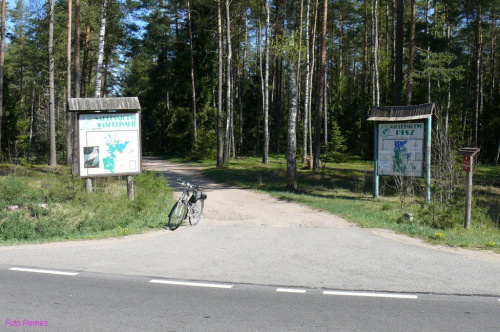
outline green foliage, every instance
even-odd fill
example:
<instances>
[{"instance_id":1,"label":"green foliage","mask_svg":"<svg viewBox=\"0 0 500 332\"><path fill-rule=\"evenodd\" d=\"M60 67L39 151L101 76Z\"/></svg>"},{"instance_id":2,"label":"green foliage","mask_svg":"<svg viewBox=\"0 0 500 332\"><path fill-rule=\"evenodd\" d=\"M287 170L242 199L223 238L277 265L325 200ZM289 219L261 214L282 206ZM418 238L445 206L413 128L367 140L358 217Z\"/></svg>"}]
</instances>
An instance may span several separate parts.
<instances>
[{"instance_id":1,"label":"green foliage","mask_svg":"<svg viewBox=\"0 0 500 332\"><path fill-rule=\"evenodd\" d=\"M50 214L50 210L47 208L36 205L31 208L31 217L44 217Z\"/></svg>"},{"instance_id":2,"label":"green foliage","mask_svg":"<svg viewBox=\"0 0 500 332\"><path fill-rule=\"evenodd\" d=\"M73 179L68 171L56 173L45 173L45 169L24 169L26 175L16 175L0 176L0 239L10 242L29 241L43 241L59 239L99 237L109 235L126 235L139 232L151 228L163 227L167 220L170 209L174 202L171 190L166 184L162 177L149 171L134 177L136 200L128 201L125 181L115 178L102 178L94 182L95 192L89 194L85 193L82 179ZM14 212L5 211L4 206L16 204L22 207ZM40 206L40 202L49 202L48 208Z\"/></svg>"},{"instance_id":3,"label":"green foliage","mask_svg":"<svg viewBox=\"0 0 500 332\"><path fill-rule=\"evenodd\" d=\"M30 206L31 203L39 197L38 193L32 189L28 180L27 179L10 175L0 181L0 199L3 201L8 202L9 205Z\"/></svg>"},{"instance_id":4,"label":"green foliage","mask_svg":"<svg viewBox=\"0 0 500 332\"><path fill-rule=\"evenodd\" d=\"M23 213L17 212L11 214L7 216L7 218L0 222L0 239L5 240L29 240L34 238L35 236L34 226L32 222L24 217Z\"/></svg>"}]
</instances>

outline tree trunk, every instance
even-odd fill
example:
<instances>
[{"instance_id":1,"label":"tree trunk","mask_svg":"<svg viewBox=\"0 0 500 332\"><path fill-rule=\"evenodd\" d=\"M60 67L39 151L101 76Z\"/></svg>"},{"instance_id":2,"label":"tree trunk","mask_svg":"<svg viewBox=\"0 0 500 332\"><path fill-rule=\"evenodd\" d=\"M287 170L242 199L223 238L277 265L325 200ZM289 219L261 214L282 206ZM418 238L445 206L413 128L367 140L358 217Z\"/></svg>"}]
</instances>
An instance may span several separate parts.
<instances>
[{"instance_id":1,"label":"tree trunk","mask_svg":"<svg viewBox=\"0 0 500 332\"><path fill-rule=\"evenodd\" d=\"M56 166L57 162L56 157L56 139L55 116L55 104L54 99L55 95L54 76L54 41L54 4L53 0L49 0L49 40L48 44L49 54L49 127L50 147L50 151L49 166Z\"/></svg>"},{"instance_id":2,"label":"tree trunk","mask_svg":"<svg viewBox=\"0 0 500 332\"><path fill-rule=\"evenodd\" d=\"M497 166L499 165L500 153L500 139L498 143L497 151L495 159L495 162Z\"/></svg>"},{"instance_id":3,"label":"tree trunk","mask_svg":"<svg viewBox=\"0 0 500 332\"><path fill-rule=\"evenodd\" d=\"M247 56L248 34L248 20L246 12L244 17L245 23L245 37L243 53L242 67L242 71L240 79L239 105L239 153L242 154L243 144L243 118L244 90L246 78L246 60Z\"/></svg>"},{"instance_id":4,"label":"tree trunk","mask_svg":"<svg viewBox=\"0 0 500 332\"><path fill-rule=\"evenodd\" d=\"M369 37L368 26L369 22L368 3L369 2L365 1L363 7L364 5L364 19L363 26L364 24L363 51L363 60L361 78L361 87L360 100L361 98L360 107L360 113L362 117L366 110L365 103L367 91L368 79L368 73L370 72L369 67L370 66L369 61Z\"/></svg>"},{"instance_id":5,"label":"tree trunk","mask_svg":"<svg viewBox=\"0 0 500 332\"><path fill-rule=\"evenodd\" d=\"M89 67L89 60L90 46L91 32L92 34L90 23L88 20L85 25L85 36L84 51L82 68L81 83L81 87L80 92L81 96L86 97L87 97L87 72L92 72L88 69Z\"/></svg>"},{"instance_id":6,"label":"tree trunk","mask_svg":"<svg viewBox=\"0 0 500 332\"><path fill-rule=\"evenodd\" d=\"M328 6L328 0L323 0L323 14L321 40L321 51L318 77L317 96L316 100L315 121L315 136L314 143L313 166L313 171L319 171L320 167L321 134L321 111L323 106L324 98L325 73L326 53L327 26Z\"/></svg>"},{"instance_id":7,"label":"tree trunk","mask_svg":"<svg viewBox=\"0 0 500 332\"><path fill-rule=\"evenodd\" d=\"M221 0L217 0L218 29L217 27L218 35L218 94L217 117L217 167L221 169L224 165L223 143L222 136L222 104L223 82L223 58L222 51L223 53L222 36L222 30L221 7Z\"/></svg>"},{"instance_id":8,"label":"tree trunk","mask_svg":"<svg viewBox=\"0 0 500 332\"><path fill-rule=\"evenodd\" d=\"M308 156L308 145L309 113L309 87L310 79L309 81L311 63L310 65L310 36L309 32L310 18L310 0L307 0L305 37L306 36L305 48L306 56L305 90L304 99L304 115L303 130L304 134L303 141L303 153L302 162L304 163Z\"/></svg>"},{"instance_id":9,"label":"tree trunk","mask_svg":"<svg viewBox=\"0 0 500 332\"><path fill-rule=\"evenodd\" d=\"M298 190L297 175L297 138L296 140L297 132L297 100L298 98L296 65L295 61L288 61L289 94L288 118L287 141L287 188L290 190Z\"/></svg>"},{"instance_id":10,"label":"tree trunk","mask_svg":"<svg viewBox=\"0 0 500 332\"><path fill-rule=\"evenodd\" d=\"M188 10L188 24L189 28L190 48L191 71L190 71L192 91L192 106L193 128L193 134L194 150L197 150L198 145L197 134L197 116L196 97L195 78L194 67L193 44L192 26L191 13L190 1L187 2Z\"/></svg>"},{"instance_id":11,"label":"tree trunk","mask_svg":"<svg viewBox=\"0 0 500 332\"><path fill-rule=\"evenodd\" d=\"M30 162L31 152L32 143L33 135L34 115L35 94L35 79L33 79L33 81L31 97L30 104L31 102L30 109L30 119L29 136L28 143L27 160L28 164Z\"/></svg>"},{"instance_id":12,"label":"tree trunk","mask_svg":"<svg viewBox=\"0 0 500 332\"><path fill-rule=\"evenodd\" d=\"M297 70L297 63L294 57L298 52L292 38L290 49L286 53L285 61L288 74L288 113L287 136L287 151L286 149L287 167L286 175L287 183L287 189L294 191L298 189L297 176L297 123L298 101ZM288 8L287 17L287 24L285 28L285 32L288 36L293 38L296 31L296 23L293 17L293 8ZM293 7L294 3L289 3L289 7Z\"/></svg>"},{"instance_id":13,"label":"tree trunk","mask_svg":"<svg viewBox=\"0 0 500 332\"><path fill-rule=\"evenodd\" d=\"M476 76L475 83L475 95L474 114L473 118L472 139L472 144L474 147L478 147L479 141L479 136L480 116L482 109L482 40L483 36L482 31L482 19L483 15L481 6L477 9L476 26L475 49L475 72Z\"/></svg>"},{"instance_id":14,"label":"tree trunk","mask_svg":"<svg viewBox=\"0 0 500 332\"><path fill-rule=\"evenodd\" d=\"M232 50L231 42L230 15L230 1L226 0L226 36L227 52L226 85L226 104L226 131L225 135L224 158L224 162L228 161L230 154L231 136L231 130L232 104L231 66Z\"/></svg>"},{"instance_id":15,"label":"tree trunk","mask_svg":"<svg viewBox=\"0 0 500 332\"><path fill-rule=\"evenodd\" d=\"M270 0L265 0L266 20L266 30L265 37L266 41L265 52L265 58L264 81L264 103L263 107L264 115L264 146L263 157L262 164L269 164L269 143L270 139L269 134L269 58L270 48L269 41L270 19Z\"/></svg>"},{"instance_id":16,"label":"tree trunk","mask_svg":"<svg viewBox=\"0 0 500 332\"><path fill-rule=\"evenodd\" d=\"M75 54L74 65L74 97L79 99L80 95L80 77L81 73L80 60L80 0L75 0L75 25L74 50ZM77 175L79 166L78 160L79 158L79 134L77 130L77 121L78 121L76 113L71 113L73 120L73 137L72 170L72 175Z\"/></svg>"},{"instance_id":17,"label":"tree trunk","mask_svg":"<svg viewBox=\"0 0 500 332\"><path fill-rule=\"evenodd\" d=\"M327 78L327 73L325 68L324 76L325 84L324 82L323 89L324 89L323 96L323 111L324 119L323 123L324 129L324 145L327 146L328 144L328 97L327 90L328 92L327 85L328 87Z\"/></svg>"},{"instance_id":18,"label":"tree trunk","mask_svg":"<svg viewBox=\"0 0 500 332\"><path fill-rule=\"evenodd\" d=\"M396 29L395 52L395 76L394 89L393 104L396 106L400 106L402 103L403 73L403 51L404 31L404 27L403 23L404 19L404 0L397 0L397 10Z\"/></svg>"},{"instance_id":19,"label":"tree trunk","mask_svg":"<svg viewBox=\"0 0 500 332\"><path fill-rule=\"evenodd\" d=\"M407 105L412 105L413 78L414 66L415 42L415 38L416 4L416 0L411 0L411 4L410 27L410 38L409 53L408 68L407 99Z\"/></svg>"},{"instance_id":20,"label":"tree trunk","mask_svg":"<svg viewBox=\"0 0 500 332\"><path fill-rule=\"evenodd\" d=\"M72 0L68 0L68 12L67 35L67 81L66 88L67 98L71 97L71 90L72 85L71 78L71 42L72 20ZM66 152L67 150L66 159L66 164L69 165L72 163L72 159L73 148L72 144L73 140L73 115L65 109L67 127L66 130Z\"/></svg>"},{"instance_id":21,"label":"tree trunk","mask_svg":"<svg viewBox=\"0 0 500 332\"><path fill-rule=\"evenodd\" d=\"M104 43L106 24L106 18L107 0L103 0L102 8L101 13L101 17L99 37L98 48L98 55L96 75L95 98L101 97L102 75L103 69L104 47Z\"/></svg>"},{"instance_id":22,"label":"tree trunk","mask_svg":"<svg viewBox=\"0 0 500 332\"><path fill-rule=\"evenodd\" d=\"M278 56L277 55L274 73L275 79L276 84L272 85L276 87L273 91L275 96L273 99L274 101L275 117L274 124L275 122L275 153L278 154L280 153L280 125L281 113L282 91L282 84L283 66L283 62L282 57Z\"/></svg>"},{"instance_id":23,"label":"tree trunk","mask_svg":"<svg viewBox=\"0 0 500 332\"><path fill-rule=\"evenodd\" d=\"M429 61L430 55L430 22L429 24L430 18L430 0L426 0L426 27L427 47L427 56L426 54L427 61ZM427 77L427 102L431 104L431 79L430 72Z\"/></svg>"},{"instance_id":24,"label":"tree trunk","mask_svg":"<svg viewBox=\"0 0 500 332\"><path fill-rule=\"evenodd\" d=\"M6 0L2 0L2 10L0 26L0 39L1 37L0 46L0 156L2 151L1 148L2 129L3 109L3 98L4 76L4 70L5 48L5 39L6 35L5 31L6 19Z\"/></svg>"},{"instance_id":25,"label":"tree trunk","mask_svg":"<svg viewBox=\"0 0 500 332\"><path fill-rule=\"evenodd\" d=\"M339 8L339 41L338 39L339 47L339 62L338 66L339 70L339 87L338 102L342 104L343 98L344 78L344 74L343 43L344 35L343 31L344 29L343 12L342 8Z\"/></svg>"},{"instance_id":26,"label":"tree trunk","mask_svg":"<svg viewBox=\"0 0 500 332\"><path fill-rule=\"evenodd\" d=\"M312 35L311 46L311 62L309 82L309 104L308 108L309 114L308 116L309 120L309 155L312 156L313 154L313 146L312 115L312 97L313 79L315 68L316 59L315 52L316 46L315 48L316 42L316 34L318 22L319 0L316 0L316 3L314 11L314 21L311 34Z\"/></svg>"},{"instance_id":27,"label":"tree trunk","mask_svg":"<svg viewBox=\"0 0 500 332\"><path fill-rule=\"evenodd\" d=\"M379 80L378 57L379 50L378 33L378 0L372 0L372 28L373 48L372 52L373 56L373 93L372 106L379 106L380 102L380 93Z\"/></svg>"}]
</instances>

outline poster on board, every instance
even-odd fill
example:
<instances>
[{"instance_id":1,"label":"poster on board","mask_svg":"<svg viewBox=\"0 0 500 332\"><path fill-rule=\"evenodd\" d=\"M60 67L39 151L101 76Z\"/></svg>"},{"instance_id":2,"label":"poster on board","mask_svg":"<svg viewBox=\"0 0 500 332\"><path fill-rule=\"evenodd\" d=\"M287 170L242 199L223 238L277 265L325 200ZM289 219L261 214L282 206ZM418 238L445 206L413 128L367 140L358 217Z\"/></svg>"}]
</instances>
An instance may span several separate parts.
<instances>
[{"instance_id":1,"label":"poster on board","mask_svg":"<svg viewBox=\"0 0 500 332\"><path fill-rule=\"evenodd\" d=\"M79 114L78 123L79 125L80 177L107 176L132 175L141 173L140 112L134 113L103 113Z\"/></svg>"},{"instance_id":2,"label":"poster on board","mask_svg":"<svg viewBox=\"0 0 500 332\"><path fill-rule=\"evenodd\" d=\"M424 142L424 123L393 123L389 124L379 124L378 151L378 175L399 175L421 177L423 176Z\"/></svg>"}]
</instances>

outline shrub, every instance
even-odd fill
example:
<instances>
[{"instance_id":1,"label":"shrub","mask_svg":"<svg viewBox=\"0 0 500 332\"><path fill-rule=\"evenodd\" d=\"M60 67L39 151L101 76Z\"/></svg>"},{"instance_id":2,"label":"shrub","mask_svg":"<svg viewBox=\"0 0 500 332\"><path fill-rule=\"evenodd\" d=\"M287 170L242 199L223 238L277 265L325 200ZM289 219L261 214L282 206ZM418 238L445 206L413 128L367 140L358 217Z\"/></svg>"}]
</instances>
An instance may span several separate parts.
<instances>
[{"instance_id":1,"label":"shrub","mask_svg":"<svg viewBox=\"0 0 500 332\"><path fill-rule=\"evenodd\" d=\"M28 219L27 221L24 217L22 212L17 213L9 214L7 218L0 225L0 239L6 240L13 239L23 240L27 240L31 239L35 237L35 233L33 224Z\"/></svg>"},{"instance_id":2,"label":"shrub","mask_svg":"<svg viewBox=\"0 0 500 332\"><path fill-rule=\"evenodd\" d=\"M36 205L32 207L31 212L31 217L38 217L47 216L50 212L50 210L46 208Z\"/></svg>"},{"instance_id":3,"label":"shrub","mask_svg":"<svg viewBox=\"0 0 500 332\"><path fill-rule=\"evenodd\" d=\"M31 202L37 199L37 193L32 189L27 180L21 177L12 176L8 176L0 180L0 200L6 201L9 205L29 206Z\"/></svg>"},{"instance_id":4,"label":"shrub","mask_svg":"<svg viewBox=\"0 0 500 332\"><path fill-rule=\"evenodd\" d=\"M67 232L65 227L67 223L61 218L50 218L48 219L44 218L36 222L35 231L40 238L44 239L48 239L48 238L64 236Z\"/></svg>"}]
</instances>

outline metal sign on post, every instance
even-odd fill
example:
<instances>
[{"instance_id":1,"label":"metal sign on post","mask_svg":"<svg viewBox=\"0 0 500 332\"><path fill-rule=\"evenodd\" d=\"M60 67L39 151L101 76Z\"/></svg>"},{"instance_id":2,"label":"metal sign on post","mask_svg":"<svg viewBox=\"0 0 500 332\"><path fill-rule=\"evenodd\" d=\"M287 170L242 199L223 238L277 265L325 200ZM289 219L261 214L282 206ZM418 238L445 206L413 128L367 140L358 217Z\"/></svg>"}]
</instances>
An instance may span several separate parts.
<instances>
[{"instance_id":1,"label":"metal sign on post","mask_svg":"<svg viewBox=\"0 0 500 332\"><path fill-rule=\"evenodd\" d=\"M464 227L468 230L470 227L471 214L472 198L472 180L473 170L474 156L478 154L480 150L479 148L463 148L459 151L459 155L462 155L463 157L462 169L467 172L466 193L466 201L464 223Z\"/></svg>"},{"instance_id":2,"label":"metal sign on post","mask_svg":"<svg viewBox=\"0 0 500 332\"><path fill-rule=\"evenodd\" d=\"M469 155L463 155L463 159L462 168L464 171L468 173L471 172L471 156Z\"/></svg>"}]
</instances>

